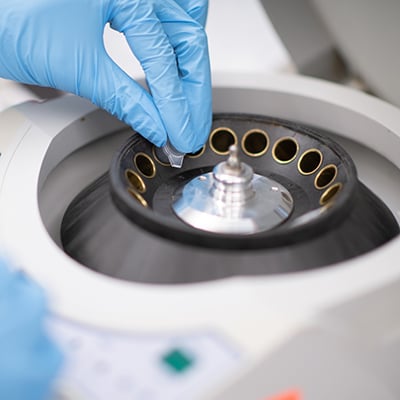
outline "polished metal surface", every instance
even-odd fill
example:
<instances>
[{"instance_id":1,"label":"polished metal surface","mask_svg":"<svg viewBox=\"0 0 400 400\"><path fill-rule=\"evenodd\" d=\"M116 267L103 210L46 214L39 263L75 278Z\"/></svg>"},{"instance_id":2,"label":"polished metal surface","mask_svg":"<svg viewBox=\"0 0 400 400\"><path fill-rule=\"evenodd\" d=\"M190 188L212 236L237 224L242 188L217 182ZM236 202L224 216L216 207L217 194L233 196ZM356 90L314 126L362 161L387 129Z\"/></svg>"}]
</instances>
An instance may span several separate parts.
<instances>
[{"instance_id":1,"label":"polished metal surface","mask_svg":"<svg viewBox=\"0 0 400 400\"><path fill-rule=\"evenodd\" d=\"M180 199L173 204L173 209L177 216L189 225L205 231L229 234L252 234L270 229L280 224L288 218L293 208L293 199L289 192L280 184L263 176L255 174L250 166L240 161L238 157L238 149L236 145L232 145L229 150L230 154L228 160L215 166L213 172L201 175L191 180L184 188Z\"/></svg>"}]
</instances>

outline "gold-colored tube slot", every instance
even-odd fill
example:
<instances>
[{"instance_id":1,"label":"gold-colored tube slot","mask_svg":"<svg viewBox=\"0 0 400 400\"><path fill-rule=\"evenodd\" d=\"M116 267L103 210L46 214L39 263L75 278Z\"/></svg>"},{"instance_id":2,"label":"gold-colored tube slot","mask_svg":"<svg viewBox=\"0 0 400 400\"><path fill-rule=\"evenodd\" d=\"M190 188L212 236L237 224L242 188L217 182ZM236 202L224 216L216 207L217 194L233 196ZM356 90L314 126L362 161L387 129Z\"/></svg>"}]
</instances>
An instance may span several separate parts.
<instances>
[{"instance_id":1,"label":"gold-colored tube slot","mask_svg":"<svg viewBox=\"0 0 400 400\"><path fill-rule=\"evenodd\" d=\"M325 205L332 201L337 194L338 194L342 187L342 184L340 183L336 183L324 191L320 198L320 205Z\"/></svg>"},{"instance_id":2,"label":"gold-colored tube slot","mask_svg":"<svg viewBox=\"0 0 400 400\"><path fill-rule=\"evenodd\" d=\"M133 189L132 188L128 188L128 191L131 196L141 205L146 208L148 207L148 203L147 202L143 197L143 196Z\"/></svg>"},{"instance_id":3,"label":"gold-colored tube slot","mask_svg":"<svg viewBox=\"0 0 400 400\"><path fill-rule=\"evenodd\" d=\"M146 190L146 186L143 180L138 173L128 168L125 172L125 176L130 186L131 186L135 189L140 193L144 193Z\"/></svg>"},{"instance_id":4,"label":"gold-colored tube slot","mask_svg":"<svg viewBox=\"0 0 400 400\"><path fill-rule=\"evenodd\" d=\"M314 181L314 186L318 189L323 189L330 185L335 179L337 175L337 167L333 164L329 164L322 168L317 175Z\"/></svg>"},{"instance_id":5,"label":"gold-colored tube slot","mask_svg":"<svg viewBox=\"0 0 400 400\"><path fill-rule=\"evenodd\" d=\"M212 150L217 154L221 155L225 155L229 154L229 147L232 145L237 144L237 139L236 135L232 129L225 127L220 127L213 130L210 136L209 143Z\"/></svg>"},{"instance_id":6,"label":"gold-colored tube slot","mask_svg":"<svg viewBox=\"0 0 400 400\"><path fill-rule=\"evenodd\" d=\"M205 145L197 151L192 153L188 153L187 156L190 158L197 158L203 155L205 151L206 147Z\"/></svg>"},{"instance_id":7,"label":"gold-colored tube slot","mask_svg":"<svg viewBox=\"0 0 400 400\"><path fill-rule=\"evenodd\" d=\"M170 167L170 164L162 161L159 159L156 153L156 148L154 145L152 148L152 153L153 157L157 162L158 163L163 166Z\"/></svg>"},{"instance_id":8,"label":"gold-colored tube slot","mask_svg":"<svg viewBox=\"0 0 400 400\"><path fill-rule=\"evenodd\" d=\"M310 175L317 171L320 166L322 162L323 156L320 150L316 149L311 149L304 152L301 156L298 162L298 169L301 174L306 175Z\"/></svg>"},{"instance_id":9,"label":"gold-colored tube slot","mask_svg":"<svg viewBox=\"0 0 400 400\"><path fill-rule=\"evenodd\" d=\"M291 137L285 137L278 140L274 145L272 150L272 154L275 161L282 164L286 164L289 163L295 159L299 150L299 146L296 140Z\"/></svg>"},{"instance_id":10,"label":"gold-colored tube slot","mask_svg":"<svg viewBox=\"0 0 400 400\"><path fill-rule=\"evenodd\" d=\"M137 169L144 177L149 178L153 178L156 174L156 167L154 162L151 157L144 153L140 152L135 155L134 159L134 163Z\"/></svg>"},{"instance_id":11,"label":"gold-colored tube slot","mask_svg":"<svg viewBox=\"0 0 400 400\"><path fill-rule=\"evenodd\" d=\"M268 134L264 131L259 129L253 129L247 132L246 132L242 139L241 143L243 151L246 155L253 157L258 157L263 155L267 152L269 145L269 138Z\"/></svg>"}]
</instances>

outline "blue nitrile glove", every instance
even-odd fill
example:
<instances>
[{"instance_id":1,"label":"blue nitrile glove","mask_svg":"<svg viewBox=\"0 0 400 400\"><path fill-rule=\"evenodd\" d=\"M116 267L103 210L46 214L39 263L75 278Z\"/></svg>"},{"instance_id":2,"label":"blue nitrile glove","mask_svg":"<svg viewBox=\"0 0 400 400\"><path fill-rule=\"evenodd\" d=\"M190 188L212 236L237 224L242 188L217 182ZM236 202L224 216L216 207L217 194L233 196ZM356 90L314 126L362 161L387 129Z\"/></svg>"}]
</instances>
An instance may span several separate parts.
<instances>
[{"instance_id":1,"label":"blue nitrile glove","mask_svg":"<svg viewBox=\"0 0 400 400\"><path fill-rule=\"evenodd\" d=\"M59 369L61 361L61 355L46 335L43 325L45 310L45 303L43 293L39 288L20 273L10 272L4 264L0 261L0 400L42 400L48 397L52 381Z\"/></svg>"},{"instance_id":2,"label":"blue nitrile glove","mask_svg":"<svg viewBox=\"0 0 400 400\"><path fill-rule=\"evenodd\" d=\"M53 87L85 97L127 123L158 146L165 145L167 138L181 152L190 152L199 149L204 143L209 133L211 121L211 84L207 40L203 27L208 1L191 0L70 0L0 0L0 76L21 82ZM103 42L104 27L109 21L112 28L124 33L131 48L143 67L150 90L151 96L116 65L107 54Z\"/></svg>"},{"instance_id":3,"label":"blue nitrile glove","mask_svg":"<svg viewBox=\"0 0 400 400\"><path fill-rule=\"evenodd\" d=\"M198 22L204 27L205 27L207 17L208 9L208 0L175 0L188 14L190 16Z\"/></svg>"}]
</instances>

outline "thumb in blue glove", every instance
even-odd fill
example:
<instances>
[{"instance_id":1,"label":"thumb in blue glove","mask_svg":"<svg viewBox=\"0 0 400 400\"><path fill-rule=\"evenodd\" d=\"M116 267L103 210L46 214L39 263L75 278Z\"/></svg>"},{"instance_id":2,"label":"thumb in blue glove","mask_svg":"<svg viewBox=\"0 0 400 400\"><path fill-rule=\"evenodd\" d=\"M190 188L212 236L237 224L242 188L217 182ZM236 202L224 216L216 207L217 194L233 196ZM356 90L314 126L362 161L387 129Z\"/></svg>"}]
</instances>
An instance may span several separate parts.
<instances>
[{"instance_id":1,"label":"thumb in blue glove","mask_svg":"<svg viewBox=\"0 0 400 400\"><path fill-rule=\"evenodd\" d=\"M45 303L43 293L39 288L20 273L13 273L0 261L0 399L9 400L43 400L49 393L52 381L59 369L61 361L61 355L45 333L44 326Z\"/></svg>"},{"instance_id":2,"label":"thumb in blue glove","mask_svg":"<svg viewBox=\"0 0 400 400\"><path fill-rule=\"evenodd\" d=\"M0 5L0 76L21 82L53 87L85 97L124 121L159 147L164 145L168 138L175 148L182 152L195 151L203 145L209 133L211 122L211 83L207 42L202 24L205 20L208 2L197 0L131 0L30 0L1 0ZM108 55L104 47L103 38L104 27L108 22L113 29L124 33L130 47L143 67L151 94L146 91L119 68Z\"/></svg>"}]
</instances>

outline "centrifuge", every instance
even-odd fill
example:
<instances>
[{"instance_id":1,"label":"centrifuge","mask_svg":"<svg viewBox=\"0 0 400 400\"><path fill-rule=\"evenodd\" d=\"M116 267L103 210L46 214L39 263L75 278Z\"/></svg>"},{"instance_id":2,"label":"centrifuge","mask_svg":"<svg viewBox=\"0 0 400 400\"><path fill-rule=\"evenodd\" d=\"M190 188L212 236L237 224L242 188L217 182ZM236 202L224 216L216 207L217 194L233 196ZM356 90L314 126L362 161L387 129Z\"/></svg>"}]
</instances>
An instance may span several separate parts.
<instances>
[{"instance_id":1,"label":"centrifuge","mask_svg":"<svg viewBox=\"0 0 400 400\"><path fill-rule=\"evenodd\" d=\"M157 148L115 118L81 98L68 95L44 102L26 102L0 113L0 234L4 251L14 264L45 288L49 301L48 329L65 354L65 364L54 390L56 399L253 399L257 400L376 399L398 399L400 388L397 371L399 352L400 256L399 222L400 218L400 109L358 90L312 78L231 71L213 75L214 120L208 141L198 152L186 155L181 169L171 167Z\"/></svg>"}]
</instances>

